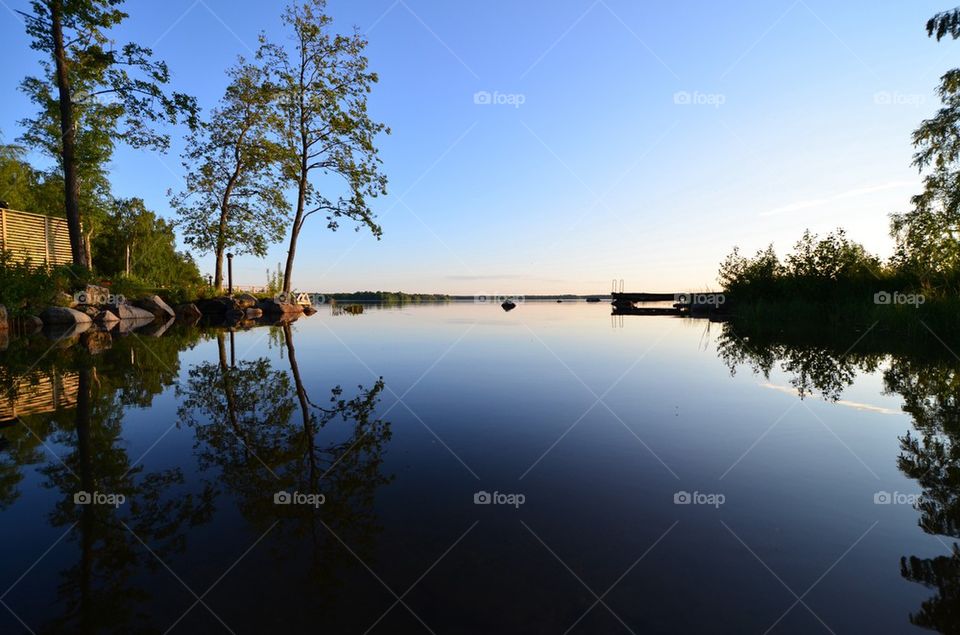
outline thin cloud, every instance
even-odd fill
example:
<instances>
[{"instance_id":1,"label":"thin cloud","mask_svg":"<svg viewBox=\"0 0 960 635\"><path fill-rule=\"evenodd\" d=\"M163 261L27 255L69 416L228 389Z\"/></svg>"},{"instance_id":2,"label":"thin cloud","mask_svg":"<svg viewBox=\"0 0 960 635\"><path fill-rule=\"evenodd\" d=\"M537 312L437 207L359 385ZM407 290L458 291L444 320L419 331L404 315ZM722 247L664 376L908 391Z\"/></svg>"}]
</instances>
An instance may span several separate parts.
<instances>
[{"instance_id":1,"label":"thin cloud","mask_svg":"<svg viewBox=\"0 0 960 635\"><path fill-rule=\"evenodd\" d=\"M830 203L882 191L905 188L915 188L920 185L915 181L896 180L871 186L852 189L829 197L799 201L758 214L762 216L773 216L821 206Z\"/></svg>"},{"instance_id":2,"label":"thin cloud","mask_svg":"<svg viewBox=\"0 0 960 635\"><path fill-rule=\"evenodd\" d=\"M864 403L841 399L836 401L831 401L836 405L842 406L861 411L887 415L893 415L902 414L897 410ZM797 387L782 386L770 383L760 383L761 387L796 396L797 394ZM811 394L810 397L820 399L817 395Z\"/></svg>"}]
</instances>

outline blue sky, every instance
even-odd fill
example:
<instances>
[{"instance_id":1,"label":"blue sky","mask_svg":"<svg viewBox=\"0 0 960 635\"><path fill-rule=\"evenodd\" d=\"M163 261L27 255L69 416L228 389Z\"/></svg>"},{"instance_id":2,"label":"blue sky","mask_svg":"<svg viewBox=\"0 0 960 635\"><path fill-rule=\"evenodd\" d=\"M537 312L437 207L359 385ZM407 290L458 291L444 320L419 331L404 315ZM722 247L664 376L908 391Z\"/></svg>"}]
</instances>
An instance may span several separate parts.
<instances>
[{"instance_id":1,"label":"blue sky","mask_svg":"<svg viewBox=\"0 0 960 635\"><path fill-rule=\"evenodd\" d=\"M366 289L488 294L608 291L612 278L623 278L629 290L662 291L715 288L717 265L735 244L751 252L771 242L784 251L808 228L823 233L840 225L874 252L890 254L887 214L905 209L920 180L910 164L912 129L938 108L934 88L941 73L960 64L958 43L927 39L925 19L951 5L925 1L837 2L822 0L769 0L732 3L589 0L450 2L446 0L331 0L328 9L340 29L356 26L369 35L371 66L382 78L371 97L371 111L394 131L380 142L391 195L374 202L385 234L381 242L346 226L331 234L318 218L301 235L294 285L304 291L339 291ZM226 84L225 69L256 46L259 31L281 40L281 2L229 0L131 0L125 7L131 18L114 33L117 40L149 44L171 67L174 89L196 95L205 111L215 106ZM167 190L180 188L182 130L174 130L174 147L168 155L119 148L111 171L116 194L143 197L151 207L168 217ZM0 128L7 143L20 134L16 121L30 113L30 103L15 89L23 76L37 72L36 58L12 9L26 9L26 0L1 0L0 33L4 43ZM283 243L264 260L236 258L235 277L241 284L263 284L266 270L285 258ZM210 271L211 258L196 254L203 273Z\"/></svg>"}]
</instances>

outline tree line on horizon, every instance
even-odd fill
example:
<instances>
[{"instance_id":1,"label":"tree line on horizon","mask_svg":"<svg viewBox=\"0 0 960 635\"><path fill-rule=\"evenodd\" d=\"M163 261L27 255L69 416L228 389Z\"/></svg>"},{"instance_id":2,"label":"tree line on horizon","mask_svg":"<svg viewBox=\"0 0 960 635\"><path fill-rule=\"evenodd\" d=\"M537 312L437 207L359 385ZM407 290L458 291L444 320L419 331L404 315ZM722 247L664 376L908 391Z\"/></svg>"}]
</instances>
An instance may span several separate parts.
<instances>
[{"instance_id":1,"label":"tree line on horizon","mask_svg":"<svg viewBox=\"0 0 960 635\"><path fill-rule=\"evenodd\" d=\"M279 45L262 32L253 60L241 57L226 71L229 83L217 106L205 115L192 95L170 90L171 71L149 48L133 43L118 45L111 37L112 30L130 18L122 9L123 0L30 0L30 11L21 11L33 49L42 53L39 75L26 77L19 86L37 108L35 114L19 122L23 131L16 144L0 145L0 198L8 206L66 217L74 269L108 275L133 275L152 284L203 281L190 253L176 251L173 229L180 229L184 242L196 252L214 254L214 287L223 287L223 258L227 251L264 257L269 246L288 237L287 259L282 278L283 291L290 292L299 236L309 217L321 214L334 231L345 218L381 237L382 231L370 206L371 200L386 193L387 179L381 169L376 137L390 130L368 114L367 97L378 80L364 53L368 41L358 32L336 33L324 0L296 0L285 8L280 18L291 45ZM170 205L178 213L172 224L146 208L141 198L117 199L111 191L108 167L117 144L165 153L170 147L170 127L181 125L188 130L183 158L185 188L170 194ZM25 158L28 149L52 159L50 170L35 169ZM134 247L133 264L127 250Z\"/></svg>"}]
</instances>

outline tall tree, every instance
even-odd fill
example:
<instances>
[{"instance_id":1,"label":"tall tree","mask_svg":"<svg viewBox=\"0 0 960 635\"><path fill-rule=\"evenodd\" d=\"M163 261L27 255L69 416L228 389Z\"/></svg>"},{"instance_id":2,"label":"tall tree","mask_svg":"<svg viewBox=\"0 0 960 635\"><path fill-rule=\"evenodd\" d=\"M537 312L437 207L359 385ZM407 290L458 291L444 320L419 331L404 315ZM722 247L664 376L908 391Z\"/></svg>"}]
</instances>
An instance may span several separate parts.
<instances>
[{"instance_id":1,"label":"tall tree","mask_svg":"<svg viewBox=\"0 0 960 635\"><path fill-rule=\"evenodd\" d=\"M284 181L281 175L281 146L271 137L269 93L265 86L265 72L259 67L241 61L228 72L232 80L218 108L213 111L209 121L202 124L191 136L184 157L184 165L187 170L186 189L171 199L180 216L177 224L183 229L186 243L202 252L213 252L215 256L215 288L221 288L223 280L223 257L227 248L264 257L270 243L281 241L286 229L289 206L284 197Z\"/></svg>"},{"instance_id":2,"label":"tall tree","mask_svg":"<svg viewBox=\"0 0 960 635\"><path fill-rule=\"evenodd\" d=\"M891 216L891 232L897 243L895 261L897 265L918 275L923 283L932 285L948 283L960 273L960 69L952 69L944 74L937 89L943 104L935 116L922 122L912 136L916 152L912 162L921 172L927 171L923 181L924 191L910 199L914 209ZM948 35L955 39L960 38L960 8L934 15L926 24L928 35L939 40Z\"/></svg>"},{"instance_id":3,"label":"tall tree","mask_svg":"<svg viewBox=\"0 0 960 635\"><path fill-rule=\"evenodd\" d=\"M108 36L109 31L129 16L119 9L124 0L31 0L32 13L23 12L27 33L32 39L31 47L48 55L42 63L43 75L24 79L21 88L39 108L37 116L22 122L26 129L24 139L55 158L63 175L65 209L74 264L88 266L87 250L82 233L80 194L83 176L101 170L118 140L133 146L166 150L170 137L154 129L157 123L175 123L183 117L193 128L196 118L196 104L193 98L180 93L167 94L162 88L170 81L166 63L154 60L151 49L130 42L117 49Z\"/></svg>"},{"instance_id":4,"label":"tall tree","mask_svg":"<svg viewBox=\"0 0 960 635\"><path fill-rule=\"evenodd\" d=\"M332 31L332 18L325 14L326 0L310 0L289 5L283 14L283 22L292 32L292 52L261 37L260 58L266 61L273 74L271 83L277 115L278 131L286 152L285 175L296 186L297 198L290 234L283 290L289 294L292 287L292 273L299 235L307 219L318 212L326 215L328 229L336 230L342 217L358 222L357 231L365 226L379 239L382 232L369 205L370 199L386 193L387 177L379 171L381 163L375 141L380 132L390 133L386 125L372 120L367 109L367 97L378 80L377 74L368 70L368 58L363 54L368 42L357 32L343 36ZM324 175L323 189L313 180L316 174ZM339 194L326 188L340 188Z\"/></svg>"}]
</instances>

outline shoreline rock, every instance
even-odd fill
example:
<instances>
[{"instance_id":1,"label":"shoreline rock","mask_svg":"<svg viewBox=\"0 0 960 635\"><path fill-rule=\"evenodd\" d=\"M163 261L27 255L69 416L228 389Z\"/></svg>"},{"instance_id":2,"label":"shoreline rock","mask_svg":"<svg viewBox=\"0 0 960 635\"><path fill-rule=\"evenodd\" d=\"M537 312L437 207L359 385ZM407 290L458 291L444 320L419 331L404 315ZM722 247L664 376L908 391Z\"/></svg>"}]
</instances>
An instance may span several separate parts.
<instances>
[{"instance_id":1,"label":"shoreline rock","mask_svg":"<svg viewBox=\"0 0 960 635\"><path fill-rule=\"evenodd\" d=\"M135 306L128 304L118 304L116 307L116 315L121 321L126 320L153 320L155 316L150 312Z\"/></svg>"},{"instance_id":2,"label":"shoreline rock","mask_svg":"<svg viewBox=\"0 0 960 635\"><path fill-rule=\"evenodd\" d=\"M175 317L175 312L169 305L165 303L163 299L156 295L153 295L134 301L133 305L148 312L155 317L166 319Z\"/></svg>"},{"instance_id":3,"label":"shoreline rock","mask_svg":"<svg viewBox=\"0 0 960 635\"><path fill-rule=\"evenodd\" d=\"M276 315L280 314L287 315L299 315L304 312L304 308L300 305L289 303L283 303L273 299L267 300L259 300L258 307L267 315Z\"/></svg>"},{"instance_id":4,"label":"shoreline rock","mask_svg":"<svg viewBox=\"0 0 960 635\"><path fill-rule=\"evenodd\" d=\"M44 325L56 325L60 326L65 325L89 324L93 321L88 314L66 307L49 307L41 313L40 318Z\"/></svg>"}]
</instances>

